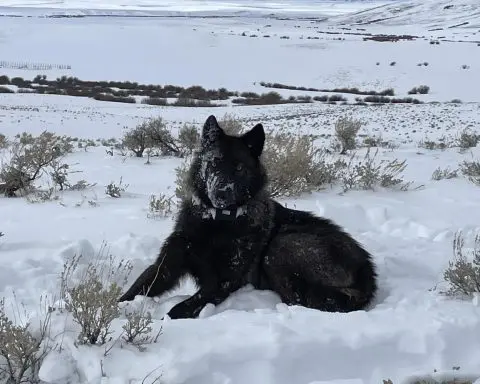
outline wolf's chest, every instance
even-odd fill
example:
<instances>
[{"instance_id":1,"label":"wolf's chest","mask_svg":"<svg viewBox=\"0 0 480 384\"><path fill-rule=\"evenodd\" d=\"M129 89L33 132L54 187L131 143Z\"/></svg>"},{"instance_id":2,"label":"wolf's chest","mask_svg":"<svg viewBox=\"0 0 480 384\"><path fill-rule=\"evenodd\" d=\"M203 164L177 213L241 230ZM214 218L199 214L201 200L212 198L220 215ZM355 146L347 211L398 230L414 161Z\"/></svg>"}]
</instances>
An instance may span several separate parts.
<instances>
[{"instance_id":1,"label":"wolf's chest","mask_svg":"<svg viewBox=\"0 0 480 384\"><path fill-rule=\"evenodd\" d=\"M208 262L215 266L222 268L233 269L241 268L247 264L251 264L256 257L254 248L254 239L249 237L235 238L223 238L215 237L203 243L205 252L204 253Z\"/></svg>"}]
</instances>

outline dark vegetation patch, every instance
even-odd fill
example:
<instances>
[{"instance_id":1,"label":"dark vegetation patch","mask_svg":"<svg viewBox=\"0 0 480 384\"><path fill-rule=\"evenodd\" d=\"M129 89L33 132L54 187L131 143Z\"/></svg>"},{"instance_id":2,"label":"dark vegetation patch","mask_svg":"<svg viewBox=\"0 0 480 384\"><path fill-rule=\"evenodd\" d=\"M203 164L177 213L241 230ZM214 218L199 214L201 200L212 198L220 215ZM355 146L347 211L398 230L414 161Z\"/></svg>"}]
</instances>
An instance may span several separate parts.
<instances>
[{"instance_id":1,"label":"dark vegetation patch","mask_svg":"<svg viewBox=\"0 0 480 384\"><path fill-rule=\"evenodd\" d=\"M422 101L415 98L410 97L400 98L393 98L382 96L367 96L363 98L357 96L355 99L357 105L367 105L367 103L376 104L422 104Z\"/></svg>"},{"instance_id":2,"label":"dark vegetation patch","mask_svg":"<svg viewBox=\"0 0 480 384\"><path fill-rule=\"evenodd\" d=\"M382 91L364 90L360 90L357 88L344 88L322 89L309 87L297 86L292 86L279 83L268 83L261 81L260 85L267 88L272 88L292 90L300 91L321 92L344 93L360 95L369 95L390 96L394 96L394 90L390 88Z\"/></svg>"},{"instance_id":3,"label":"dark vegetation patch","mask_svg":"<svg viewBox=\"0 0 480 384\"><path fill-rule=\"evenodd\" d=\"M403 40L412 41L418 38L418 36L410 35L392 35L382 34L379 34L375 35L363 37L363 40L366 41L371 40L369 41L384 42L397 42Z\"/></svg>"},{"instance_id":4,"label":"dark vegetation patch","mask_svg":"<svg viewBox=\"0 0 480 384\"><path fill-rule=\"evenodd\" d=\"M319 102L334 104L340 103L346 104L348 100L341 94L351 94L367 96L363 98L356 98L356 105L395 103L410 103L417 104L422 102L410 97L401 99L387 96L394 96L394 90L390 88L382 91L367 91L356 88L344 88L322 89L292 86L276 83L261 82L262 87L299 91L322 92L335 93L330 95L319 95L313 97L309 95L292 95L286 98L276 91L264 93L230 91L224 88L214 89L207 89L198 85L187 87L168 85L141 84L129 81L91 81L81 80L75 77L62 76L54 80L49 80L46 75L38 75L32 81L19 77L10 78L6 76L0 76L0 93L16 93L6 85L14 85L18 87L17 93L29 93L61 95L92 98L101 101L134 104L139 102L143 104L162 106L191 107L214 107L223 106L219 102L230 101L235 105L256 105L293 104Z\"/></svg>"}]
</instances>

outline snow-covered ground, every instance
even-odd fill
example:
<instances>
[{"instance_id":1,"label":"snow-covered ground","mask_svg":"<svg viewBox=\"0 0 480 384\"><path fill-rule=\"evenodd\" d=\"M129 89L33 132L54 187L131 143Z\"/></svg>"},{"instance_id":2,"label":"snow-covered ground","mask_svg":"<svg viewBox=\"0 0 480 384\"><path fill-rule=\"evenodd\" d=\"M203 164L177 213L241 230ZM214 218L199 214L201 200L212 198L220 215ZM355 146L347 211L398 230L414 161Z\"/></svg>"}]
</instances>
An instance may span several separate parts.
<instances>
[{"instance_id":1,"label":"snow-covered ground","mask_svg":"<svg viewBox=\"0 0 480 384\"><path fill-rule=\"evenodd\" d=\"M157 343L148 345L142 352L117 340L126 317L122 316L114 322L113 347L106 356L104 347L75 346L78 326L59 312L53 314L52 333L62 345L61 352L50 352L39 374L46 383L118 384L152 383L161 372L164 384L374 384L390 378L394 384L407 383L410 376L448 373L452 377L480 378L480 308L477 300L456 300L442 295L444 271L452 257L452 239L456 230L463 230L469 242L480 227L480 188L463 177L439 181L430 180L436 167L457 168L459 162L480 157L480 146L461 154L457 149L429 150L417 147L420 139L452 139L466 126L480 133L479 75L480 49L476 43L462 43L457 40L475 41L475 30L459 28L432 31L407 23L393 27L375 25L353 26L348 30L335 24L335 18L324 22L240 17L208 19L174 18L169 19L105 17L64 19L0 17L0 61L72 65L70 70L44 71L51 78L68 74L86 80L126 80L157 84L194 85L240 91L268 92L258 84L262 81L318 88L341 87L382 90L391 86L401 98L414 86L430 85L429 95L414 95L426 104L368 106L313 104L244 107L184 108L118 104L77 97L23 94L0 94L0 132L10 137L23 131L37 134L44 130L87 139L120 137L124 131L151 116L162 116L175 130L186 122L201 125L209 114L233 113L253 125L261 121L267 129L283 128L316 135L328 146L336 118L348 114L366 122L360 134L381 135L399 148L379 150L380 158L408 160L404 178L419 188L408 191L350 191L342 195L338 187L280 201L334 219L371 251L379 270L380 292L372 309L342 315L282 305L274 293L243 288L216 308L207 307L198 319L161 322L162 317L180 298L138 300L124 307L136 307L144 301L154 317L154 332L164 327ZM36 325L40 295L51 297L59 292L58 277L65 261L82 252L85 262L93 259L105 241L114 257L130 259L134 266L129 283L155 258L164 238L172 228L174 218L152 219L147 217L150 194L174 194L175 169L182 161L174 158L154 158L149 166L141 159L106 154L104 146L75 151L66 158L74 171L71 181L84 179L97 185L82 192L59 192L57 201L38 203L0 197L0 271L0 297L5 297L7 312L22 317L15 303L24 302L28 314ZM413 34L426 37L397 43L368 41L350 33ZM105 185L121 180L129 187L120 199L105 196ZM34 77L37 71L0 68L0 75ZM174 294L190 294L194 288L188 281ZM40 7L39 2L31 1L22 5ZM461 104L445 102L457 98L463 100ZM21 2L5 1L5 5L16 6ZM429 44L431 38L442 42L438 45ZM285 95L307 92L281 91Z\"/></svg>"},{"instance_id":2,"label":"snow-covered ground","mask_svg":"<svg viewBox=\"0 0 480 384\"><path fill-rule=\"evenodd\" d=\"M394 0L353 0L348 1L328 0L298 0L294 2L287 0L268 1L260 0L236 0L232 1L210 0L112 0L105 1L91 0L4 0L0 6L0 14L82 15L119 15L132 16L188 14L193 15L209 15L245 14L256 15L260 14L293 15L308 17L323 15L338 15L371 8L378 5L387 4Z\"/></svg>"}]
</instances>

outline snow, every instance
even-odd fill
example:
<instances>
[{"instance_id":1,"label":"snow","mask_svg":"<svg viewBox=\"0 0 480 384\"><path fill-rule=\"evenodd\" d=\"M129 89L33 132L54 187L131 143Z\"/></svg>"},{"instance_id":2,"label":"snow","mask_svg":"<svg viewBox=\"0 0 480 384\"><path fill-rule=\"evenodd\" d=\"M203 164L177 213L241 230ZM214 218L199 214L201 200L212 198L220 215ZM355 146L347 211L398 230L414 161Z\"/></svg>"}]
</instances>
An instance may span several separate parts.
<instances>
[{"instance_id":1,"label":"snow","mask_svg":"<svg viewBox=\"0 0 480 384\"><path fill-rule=\"evenodd\" d=\"M282 304L276 293L244 287L216 307L208 305L197 319L161 320L167 311L195 289L190 279L164 298L140 299L121 307L129 310L145 305L154 318L153 335L162 329L157 343L148 344L142 352L118 339L126 314L115 320L108 354L103 347L77 346L78 327L66 313L53 312L52 338L63 347L48 354L39 372L44 383L101 384L152 383L184 384L374 384L390 378L394 384L406 384L417 378L468 378L475 382L480 376L480 309L477 298L466 300L447 298L439 292L446 287L442 275L452 257L452 239L456 230L463 230L469 242L479 229L480 189L463 177L433 182L430 175L438 167L456 168L459 162L480 157L480 146L461 154L457 149L431 151L416 146L421 139L452 139L465 127L479 131L480 100L477 90L480 47L457 40L476 41L475 29L459 27L441 31L429 31L417 21L426 15L420 12L394 25L363 25L366 31L344 29L345 16L324 21L237 16L207 19L181 18L88 17L67 19L37 18L43 12L93 12L92 8L118 12L120 2L6 1L0 12L34 17L0 17L0 61L69 64L72 69L45 71L49 78L68 74L83 79L138 81L157 84L200 85L210 88L226 87L231 90L265 92L259 81L314 87L355 87L380 91L391 86L401 98L413 87L423 84L431 87L429 95L415 95L425 104L369 106L310 104L241 107L185 108L118 104L77 97L27 94L0 94L0 131L10 137L24 130L36 134L46 130L86 139L121 137L123 131L152 116L162 116L175 131L187 121L200 126L212 112L218 117L228 112L248 121L251 127L260 122L268 129L285 128L319 136L318 144L329 145L335 118L348 114L367 122L359 134L381 135L399 148L379 150L381 159L408 159L404 178L417 187L407 192L383 190L341 192L337 187L280 201L291 207L308 210L336 221L367 247L377 263L381 289L372 309L346 314L328 313ZM35 326L46 309L38 304L41 294L50 303L58 299L60 274L64 262L81 253L83 266L95 258L105 242L115 258L132 260L133 268L129 283L156 257L163 240L171 232L174 217L148 219L148 201L151 194L174 194L175 169L182 161L175 158L153 158L148 166L143 159L108 155L102 146L77 150L66 158L76 172L70 177L73 182L84 179L97 185L82 192L58 192L59 200L32 204L24 199L0 199L0 275L0 297L6 297L6 309L17 321L30 319ZM416 34L426 38L394 43L369 42L345 32ZM119 200L105 195L105 185L121 178L129 187ZM147 3L149 13L179 4L139 1L128 3L127 12L137 11ZM38 72L2 68L0 74L33 78ZM360 9L361 4L338 2L337 9ZM242 37L241 33L270 34L271 38ZM223 11L226 3L202 3L204 11L213 4ZM430 46L430 38L454 40ZM288 6L296 10L308 2L292 3ZM307 93L279 90L284 95ZM446 103L457 97L463 104ZM27 312L17 310L20 302L24 304ZM268 12L281 5L269 4ZM429 67L415 65L428 60Z\"/></svg>"},{"instance_id":2,"label":"snow","mask_svg":"<svg viewBox=\"0 0 480 384\"><path fill-rule=\"evenodd\" d=\"M358 1L314 0L302 0L293 2L286 0L269 1L257 0L237 0L233 1L205 0L182 0L178 1L166 0L110 0L102 2L95 0L3 0L0 9L0 13L12 15L12 14L73 15L97 15L151 16L188 14L197 16L202 15L210 15L245 14L255 15L262 14L266 15L270 14L297 15L306 16L337 15L369 8L382 4L388 4L391 0L362 0Z\"/></svg>"},{"instance_id":3,"label":"snow","mask_svg":"<svg viewBox=\"0 0 480 384\"><path fill-rule=\"evenodd\" d=\"M450 28L462 24L462 26L469 28L478 28L480 25L480 12L477 0L459 0L455 1L447 0L426 0L422 1L412 0L406 1L394 2L370 9L360 11L352 14L340 15L336 20L337 22L344 21L349 24L380 24L392 26L394 25L419 24L429 28Z\"/></svg>"}]
</instances>

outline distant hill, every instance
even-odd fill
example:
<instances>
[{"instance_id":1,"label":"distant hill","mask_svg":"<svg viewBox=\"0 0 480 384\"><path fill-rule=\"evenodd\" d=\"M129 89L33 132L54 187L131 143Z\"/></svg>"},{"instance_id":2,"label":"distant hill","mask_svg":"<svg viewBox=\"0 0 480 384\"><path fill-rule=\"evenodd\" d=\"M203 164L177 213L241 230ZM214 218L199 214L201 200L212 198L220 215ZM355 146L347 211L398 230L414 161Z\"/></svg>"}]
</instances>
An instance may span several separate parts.
<instances>
[{"instance_id":1,"label":"distant hill","mask_svg":"<svg viewBox=\"0 0 480 384\"><path fill-rule=\"evenodd\" d=\"M480 26L480 0L412 0L408 1L400 1L366 10L364 10L350 14L338 16L331 19L332 21L349 24L371 24L394 25L403 25L407 24L418 25L426 25L433 28L438 27L445 28L459 26L477 28Z\"/></svg>"}]
</instances>

